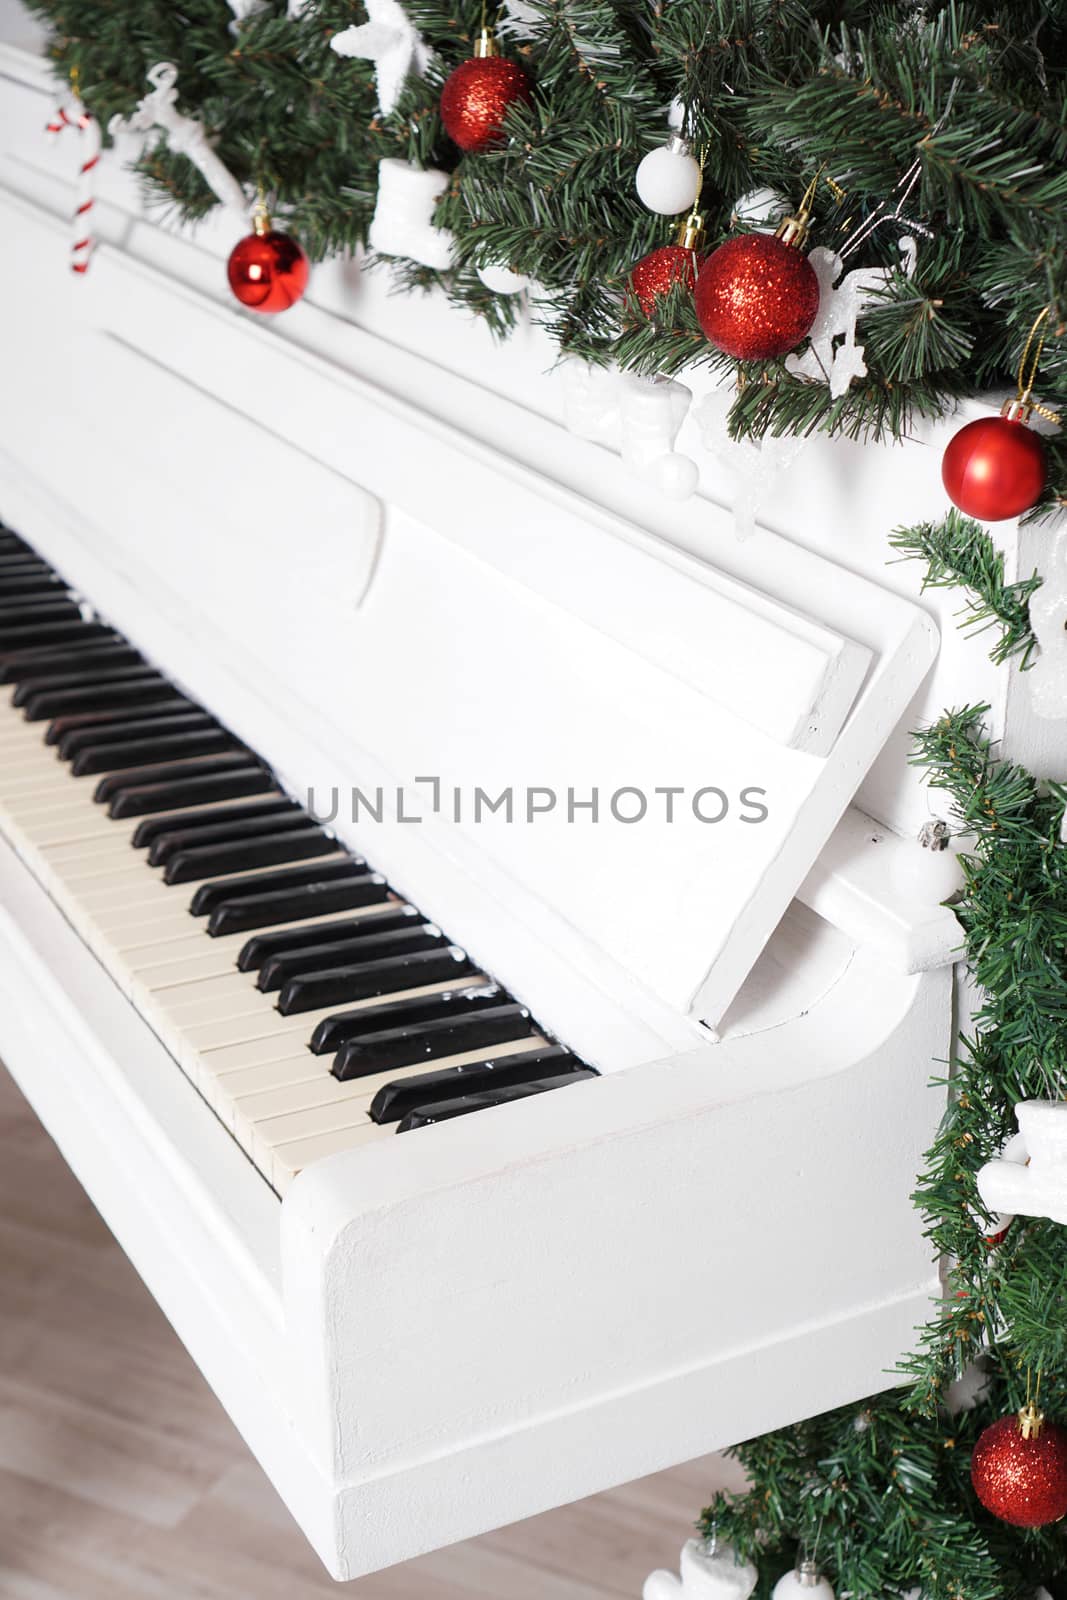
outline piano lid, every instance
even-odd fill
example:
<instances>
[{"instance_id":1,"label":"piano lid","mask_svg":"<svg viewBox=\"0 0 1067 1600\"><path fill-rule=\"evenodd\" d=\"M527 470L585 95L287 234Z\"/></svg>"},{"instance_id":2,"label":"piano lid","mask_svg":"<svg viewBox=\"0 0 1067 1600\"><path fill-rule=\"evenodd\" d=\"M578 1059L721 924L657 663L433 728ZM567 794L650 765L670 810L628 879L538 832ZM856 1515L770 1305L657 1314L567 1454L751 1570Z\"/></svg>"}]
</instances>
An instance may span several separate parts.
<instances>
[{"instance_id":1,"label":"piano lid","mask_svg":"<svg viewBox=\"0 0 1067 1600\"><path fill-rule=\"evenodd\" d=\"M411 893L403 866L417 836L457 862L455 902L426 907L461 938L478 941L462 902L465 875L506 902L619 995L638 987L675 1011L717 1024L934 657L937 633L921 609L842 567L764 532L766 591L669 547L376 387L107 247L98 253L91 292L80 297L34 293L35 249L26 248L24 305L42 308L14 329L30 379L2 399L5 448L78 510L95 543L92 561L120 576L118 622L151 650L154 613L178 619L192 650L169 665L225 718L233 713L214 691L228 673L313 737L322 759L287 778L340 798L339 828ZM73 373L92 373L92 407L83 405ZM55 259L52 231L42 228L41 252ZM350 791L365 796L352 824ZM74 319L61 333L59 305Z\"/></svg>"}]
</instances>

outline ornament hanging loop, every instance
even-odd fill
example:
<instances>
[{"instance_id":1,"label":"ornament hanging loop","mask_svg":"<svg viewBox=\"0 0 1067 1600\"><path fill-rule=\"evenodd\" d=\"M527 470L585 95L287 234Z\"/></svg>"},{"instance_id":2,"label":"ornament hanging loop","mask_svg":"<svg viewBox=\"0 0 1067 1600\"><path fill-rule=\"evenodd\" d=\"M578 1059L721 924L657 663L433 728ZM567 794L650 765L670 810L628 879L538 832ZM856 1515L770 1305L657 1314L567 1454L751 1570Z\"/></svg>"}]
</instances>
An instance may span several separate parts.
<instances>
[{"instance_id":1,"label":"ornament hanging loop","mask_svg":"<svg viewBox=\"0 0 1067 1600\"><path fill-rule=\"evenodd\" d=\"M1036 318L1029 332L1020 361L1017 377L1017 395L1003 403L1001 414L1009 420L1027 422L1035 412L1047 421L1058 424L1061 420L1059 414L1035 401L1033 397L1033 389L1048 332L1042 328L1051 313L1051 306L1047 305Z\"/></svg>"},{"instance_id":2,"label":"ornament hanging loop","mask_svg":"<svg viewBox=\"0 0 1067 1600\"><path fill-rule=\"evenodd\" d=\"M254 232L261 237L270 232L272 227L272 221L263 185L260 182L257 186L257 197L253 205L251 216Z\"/></svg>"}]
</instances>

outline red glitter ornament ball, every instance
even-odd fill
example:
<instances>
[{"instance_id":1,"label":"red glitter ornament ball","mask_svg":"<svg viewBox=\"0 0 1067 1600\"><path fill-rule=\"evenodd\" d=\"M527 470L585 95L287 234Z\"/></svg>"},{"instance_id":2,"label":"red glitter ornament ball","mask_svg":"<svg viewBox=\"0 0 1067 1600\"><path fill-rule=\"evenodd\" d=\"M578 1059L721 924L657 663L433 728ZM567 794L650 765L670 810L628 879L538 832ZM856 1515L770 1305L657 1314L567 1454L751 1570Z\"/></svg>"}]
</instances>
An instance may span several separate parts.
<instances>
[{"instance_id":1,"label":"red glitter ornament ball","mask_svg":"<svg viewBox=\"0 0 1067 1600\"><path fill-rule=\"evenodd\" d=\"M975 1446L971 1463L972 1484L983 1506L1003 1521L1017 1527L1037 1527L1060 1520L1067 1512L1067 1430L1056 1424L1045 1422L1034 1407L1027 1407L1018 1413L1004 1417L985 1428Z\"/></svg>"},{"instance_id":2,"label":"red glitter ornament ball","mask_svg":"<svg viewBox=\"0 0 1067 1600\"><path fill-rule=\"evenodd\" d=\"M480 153L501 141L506 110L517 101L530 102L531 88L527 73L517 64L497 54L471 57L455 68L444 84L440 100L441 117L447 134L465 152Z\"/></svg>"},{"instance_id":3,"label":"red glitter ornament ball","mask_svg":"<svg viewBox=\"0 0 1067 1600\"><path fill-rule=\"evenodd\" d=\"M819 307L819 284L812 266L799 248L772 235L752 233L729 238L702 263L697 280L695 298L697 318L705 335L718 349L739 360L770 359L794 350L809 333Z\"/></svg>"},{"instance_id":4,"label":"red glitter ornament ball","mask_svg":"<svg viewBox=\"0 0 1067 1600\"><path fill-rule=\"evenodd\" d=\"M241 239L231 252L227 268L230 287L238 301L244 306L261 314L273 314L286 310L303 296L308 282L309 272L308 258L299 242L284 232L268 229L262 232L254 232Z\"/></svg>"},{"instance_id":5,"label":"red glitter ornament ball","mask_svg":"<svg viewBox=\"0 0 1067 1600\"><path fill-rule=\"evenodd\" d=\"M967 515L987 521L998 521L1020 515L1036 505L1045 487L1048 469L1045 448L1041 439L1024 420L1003 415L975 420L956 432L943 456L942 476L945 489L956 506Z\"/></svg>"},{"instance_id":6,"label":"red glitter ornament ball","mask_svg":"<svg viewBox=\"0 0 1067 1600\"><path fill-rule=\"evenodd\" d=\"M637 262L631 270L629 282L632 291L646 316L653 316L659 299L666 296L675 285L682 284L692 293L696 283L696 257L693 250L677 244L672 244L655 249Z\"/></svg>"}]
</instances>

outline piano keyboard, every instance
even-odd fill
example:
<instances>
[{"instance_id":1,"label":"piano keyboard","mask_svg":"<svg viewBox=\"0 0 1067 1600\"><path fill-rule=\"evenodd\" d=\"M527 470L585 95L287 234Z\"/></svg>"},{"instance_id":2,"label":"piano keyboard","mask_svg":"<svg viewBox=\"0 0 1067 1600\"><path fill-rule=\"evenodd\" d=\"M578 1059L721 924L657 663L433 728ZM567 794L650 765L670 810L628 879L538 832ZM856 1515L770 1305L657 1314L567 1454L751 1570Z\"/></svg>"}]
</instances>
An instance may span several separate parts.
<instances>
[{"instance_id":1,"label":"piano keyboard","mask_svg":"<svg viewBox=\"0 0 1067 1600\"><path fill-rule=\"evenodd\" d=\"M178 690L115 630L94 616L23 540L0 524L0 829L270 1184L281 1193L304 1166L328 1155L596 1075L537 1025L527 1010L280 788L269 768L202 707Z\"/></svg>"}]
</instances>

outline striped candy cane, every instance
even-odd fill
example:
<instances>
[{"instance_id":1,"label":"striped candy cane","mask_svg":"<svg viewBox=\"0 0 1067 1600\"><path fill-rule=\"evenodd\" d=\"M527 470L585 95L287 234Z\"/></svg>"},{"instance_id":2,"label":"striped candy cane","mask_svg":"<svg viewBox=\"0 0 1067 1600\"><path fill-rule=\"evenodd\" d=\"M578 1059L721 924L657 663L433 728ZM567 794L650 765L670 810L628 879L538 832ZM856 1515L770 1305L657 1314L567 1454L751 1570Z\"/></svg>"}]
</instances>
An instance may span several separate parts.
<instances>
[{"instance_id":1,"label":"striped candy cane","mask_svg":"<svg viewBox=\"0 0 1067 1600\"><path fill-rule=\"evenodd\" d=\"M90 222L91 213L95 202L95 169L100 161L101 143L101 131L97 121L86 109L80 99L75 96L69 106L60 106L45 130L54 137L67 128L74 128L85 136L84 158L80 165L73 223L72 255L71 266L75 273L83 274L87 271L94 241Z\"/></svg>"}]
</instances>

